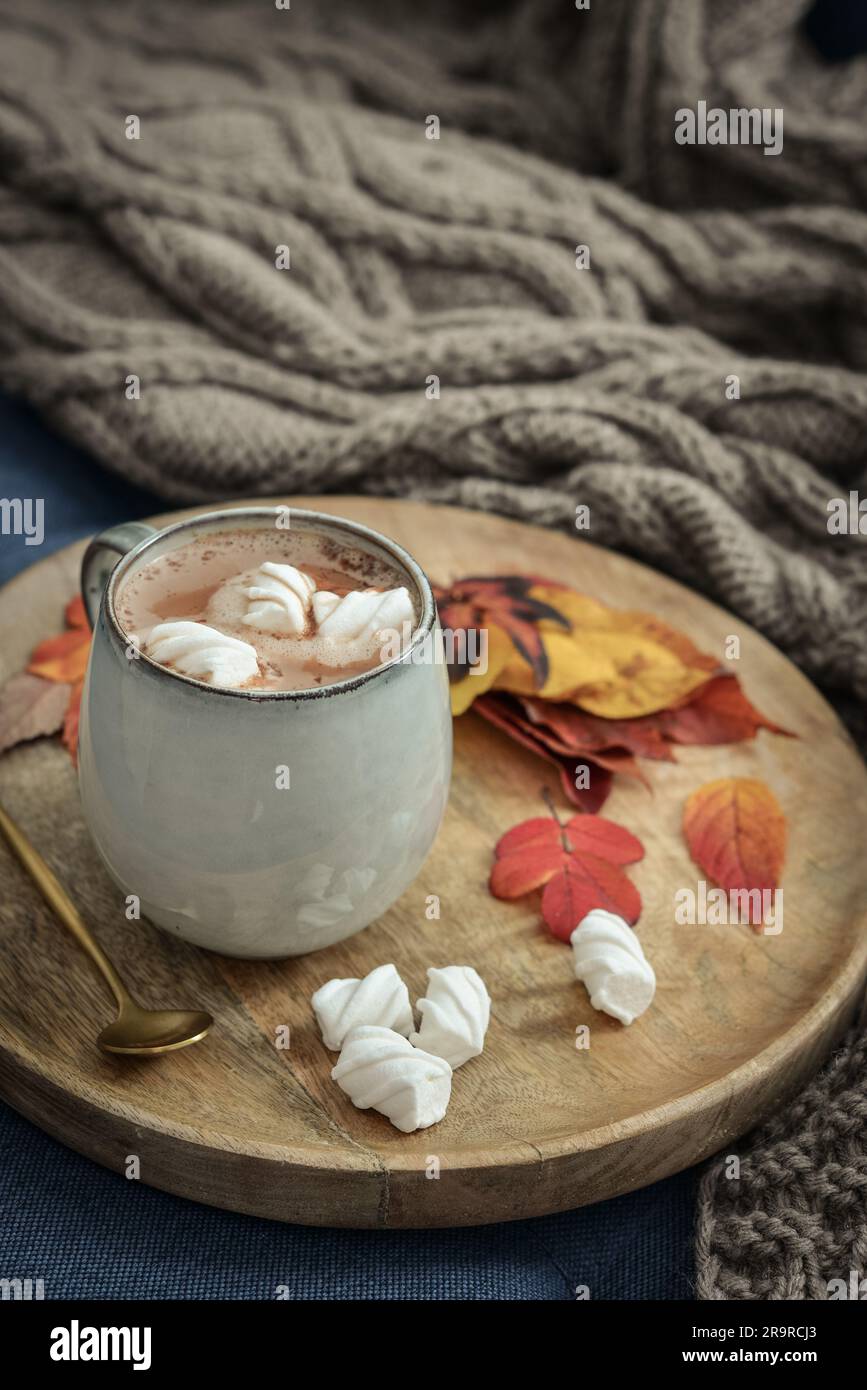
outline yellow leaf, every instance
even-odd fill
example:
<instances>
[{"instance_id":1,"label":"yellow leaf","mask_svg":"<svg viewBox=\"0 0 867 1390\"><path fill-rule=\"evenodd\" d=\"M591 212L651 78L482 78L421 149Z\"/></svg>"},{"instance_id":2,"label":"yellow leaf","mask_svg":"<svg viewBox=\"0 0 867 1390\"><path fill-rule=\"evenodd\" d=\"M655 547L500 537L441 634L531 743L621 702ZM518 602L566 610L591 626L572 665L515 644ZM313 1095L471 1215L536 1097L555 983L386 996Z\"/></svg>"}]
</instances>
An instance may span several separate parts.
<instances>
[{"instance_id":1,"label":"yellow leaf","mask_svg":"<svg viewBox=\"0 0 867 1390\"><path fill-rule=\"evenodd\" d=\"M720 664L716 658L700 651L685 634L671 627L655 616L641 611L619 611L611 610L612 626L619 630L632 632L650 639L670 652L689 668L712 674L718 671Z\"/></svg>"},{"instance_id":2,"label":"yellow leaf","mask_svg":"<svg viewBox=\"0 0 867 1390\"><path fill-rule=\"evenodd\" d=\"M565 699L571 690L581 685L615 679L616 668L609 655L595 639L598 634L593 633L593 641L580 640L574 631L565 632L551 628L544 636L544 644L548 659L548 678L541 690L535 685L531 668L517 653L505 664L496 680L496 688L523 695L537 694L549 699Z\"/></svg>"},{"instance_id":3,"label":"yellow leaf","mask_svg":"<svg viewBox=\"0 0 867 1390\"><path fill-rule=\"evenodd\" d=\"M574 626L603 625L611 618L613 611L600 602L587 595L572 590L541 585L534 586L531 592L532 596L548 604L562 614ZM546 621L540 625L545 630L557 630L554 622Z\"/></svg>"},{"instance_id":4,"label":"yellow leaf","mask_svg":"<svg viewBox=\"0 0 867 1390\"><path fill-rule=\"evenodd\" d=\"M541 623L550 671L542 690L535 689L529 666L516 654L502 666L493 687L522 695L537 694L552 700L568 700L591 713L606 718L619 719L643 716L670 707L704 683L718 663L701 653L689 639L649 613L612 610L587 595L538 585L532 593L564 614L572 626L567 634L550 622Z\"/></svg>"},{"instance_id":5,"label":"yellow leaf","mask_svg":"<svg viewBox=\"0 0 867 1390\"><path fill-rule=\"evenodd\" d=\"M465 712L476 698L491 689L506 664L513 659L530 673L530 668L519 655L510 638L502 629L494 625L490 625L484 630L487 634L487 666L484 671L479 667L450 686L450 693L452 714L456 717Z\"/></svg>"},{"instance_id":6,"label":"yellow leaf","mask_svg":"<svg viewBox=\"0 0 867 1390\"><path fill-rule=\"evenodd\" d=\"M584 681L570 692L568 698L590 713L606 718L615 719L638 717L670 708L706 682L709 673L688 668L663 647L630 634L594 634L588 639L601 651L608 650L615 673L607 679Z\"/></svg>"}]
</instances>

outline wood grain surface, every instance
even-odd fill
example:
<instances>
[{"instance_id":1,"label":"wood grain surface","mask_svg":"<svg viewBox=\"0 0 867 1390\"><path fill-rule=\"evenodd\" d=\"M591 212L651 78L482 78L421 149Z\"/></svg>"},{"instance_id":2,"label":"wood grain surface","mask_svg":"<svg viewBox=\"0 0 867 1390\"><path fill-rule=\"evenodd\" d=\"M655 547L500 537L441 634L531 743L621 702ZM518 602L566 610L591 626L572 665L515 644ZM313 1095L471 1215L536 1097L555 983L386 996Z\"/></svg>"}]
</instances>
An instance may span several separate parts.
<instances>
[{"instance_id":1,"label":"wood grain surface","mask_svg":"<svg viewBox=\"0 0 867 1390\"><path fill-rule=\"evenodd\" d=\"M765 715L798 733L797 740L767 735L737 747L678 750L678 762L646 764L652 789L618 778L604 812L642 837L647 857L630 870L645 903L637 931L659 979L655 1004L630 1029L595 1011L572 973L570 949L541 928L537 897L510 904L495 901L485 888L495 840L517 821L543 812L542 787L564 805L554 772L471 713L457 721L454 784L443 830L419 878L383 919L345 943L307 957L279 963L234 962L172 940L147 924L127 921L123 901L100 867L81 817L73 769L58 740L41 740L0 758L0 797L62 878L133 990L146 1005L207 1007L217 1024L205 1043L149 1063L103 1057L93 1039L112 1014L105 988L0 843L0 1092L14 1107L69 1145L123 1175L127 1156L138 1155L142 1181L196 1200L280 1220L360 1227L450 1226L520 1218L569 1208L643 1186L730 1144L800 1086L843 1032L867 972L867 773L833 711L800 673L747 625L646 567L573 538L478 513L399 501L336 497L282 500L360 519L402 542L437 581L467 573L525 572L550 574L614 606L647 608L687 632L703 649L720 654L730 633L742 639L737 674ZM424 991L426 966L466 962L481 971L493 998L486 1052L455 1073L450 1111L440 1125L407 1137L375 1113L357 1111L329 1077L332 1064L308 1007L312 990L333 976L360 976L386 960L395 962L416 1000ZM733 773L764 778L790 818L782 935L760 937L742 926L680 926L674 922L674 893L698 880L679 830L683 801L701 782ZM0 678L21 668L36 638L61 629L63 604L76 589L79 546L36 564L0 592ZM590 1049L575 1049L578 1024L591 1026ZM440 920L427 920L426 899L440 898ZM292 1046L279 1050L274 1039L288 1024Z\"/></svg>"}]
</instances>

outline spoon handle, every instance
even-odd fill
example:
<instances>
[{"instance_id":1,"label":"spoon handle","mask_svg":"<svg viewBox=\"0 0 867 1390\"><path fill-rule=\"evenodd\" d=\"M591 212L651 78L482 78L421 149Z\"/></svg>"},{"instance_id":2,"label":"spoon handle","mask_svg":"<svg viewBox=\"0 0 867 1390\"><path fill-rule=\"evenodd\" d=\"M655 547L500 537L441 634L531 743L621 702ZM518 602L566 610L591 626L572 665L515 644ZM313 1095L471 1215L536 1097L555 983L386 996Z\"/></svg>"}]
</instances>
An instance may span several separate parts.
<instances>
[{"instance_id":1,"label":"spoon handle","mask_svg":"<svg viewBox=\"0 0 867 1390\"><path fill-rule=\"evenodd\" d=\"M0 830L24 868L54 912L89 956L109 985L119 1005L128 1001L129 995L113 966L96 941L70 898L48 865L9 815L0 806Z\"/></svg>"}]
</instances>

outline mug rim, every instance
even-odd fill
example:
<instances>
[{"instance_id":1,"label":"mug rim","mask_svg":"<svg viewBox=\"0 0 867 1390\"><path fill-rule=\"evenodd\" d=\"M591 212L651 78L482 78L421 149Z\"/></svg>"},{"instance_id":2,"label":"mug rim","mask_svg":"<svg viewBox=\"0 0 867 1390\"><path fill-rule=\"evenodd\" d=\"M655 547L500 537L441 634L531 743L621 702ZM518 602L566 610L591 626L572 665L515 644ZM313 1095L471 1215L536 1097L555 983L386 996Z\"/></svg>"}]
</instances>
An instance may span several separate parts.
<instances>
[{"instance_id":1,"label":"mug rim","mask_svg":"<svg viewBox=\"0 0 867 1390\"><path fill-rule=\"evenodd\" d=\"M351 692L397 666L411 664L411 654L433 631L436 618L436 605L431 583L421 566L399 543L368 526L341 516L299 507L274 505L269 507L242 507L213 510L159 528L123 554L112 571L104 591L103 609L114 638L127 647L133 637L122 628L114 603L117 586L129 569L148 549L169 536L204 525L240 518L274 518L284 510L310 520L309 530L315 531L318 523L375 544L407 571L415 584L422 601L422 614L408 647L397 656L370 669L340 681L294 690L247 689L216 686L161 665L139 647L138 656L154 674L178 681L209 694L261 701L318 699Z\"/></svg>"}]
</instances>

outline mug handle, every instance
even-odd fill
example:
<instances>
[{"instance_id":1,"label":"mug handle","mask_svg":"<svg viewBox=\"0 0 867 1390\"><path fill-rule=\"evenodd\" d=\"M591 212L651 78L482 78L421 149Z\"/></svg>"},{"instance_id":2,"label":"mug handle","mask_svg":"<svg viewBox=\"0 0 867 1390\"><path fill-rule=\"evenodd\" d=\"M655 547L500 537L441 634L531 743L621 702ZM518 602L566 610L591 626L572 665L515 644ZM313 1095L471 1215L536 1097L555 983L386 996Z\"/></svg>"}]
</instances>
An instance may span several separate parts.
<instances>
[{"instance_id":1,"label":"mug handle","mask_svg":"<svg viewBox=\"0 0 867 1390\"><path fill-rule=\"evenodd\" d=\"M157 534L157 529L141 522L130 522L106 530L91 540L83 556L81 568L81 592L91 629L95 629L102 597L109 578L120 558L145 540Z\"/></svg>"}]
</instances>

